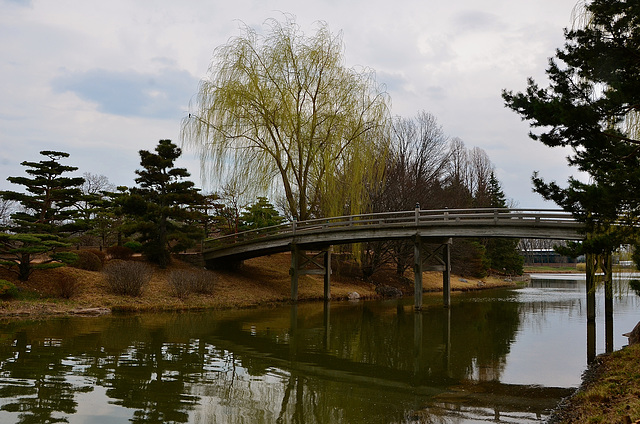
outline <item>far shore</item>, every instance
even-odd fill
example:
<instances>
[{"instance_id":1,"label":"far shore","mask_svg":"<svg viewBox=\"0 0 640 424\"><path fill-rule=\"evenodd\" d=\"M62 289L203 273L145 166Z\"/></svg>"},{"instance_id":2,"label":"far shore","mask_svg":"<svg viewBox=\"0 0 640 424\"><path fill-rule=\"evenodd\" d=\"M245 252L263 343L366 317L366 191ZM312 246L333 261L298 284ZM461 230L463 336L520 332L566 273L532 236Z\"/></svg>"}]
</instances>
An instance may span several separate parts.
<instances>
[{"instance_id":1,"label":"far shore","mask_svg":"<svg viewBox=\"0 0 640 424\"><path fill-rule=\"evenodd\" d=\"M22 299L5 300L0 302L0 318L69 315L96 315L114 312L146 312L246 308L290 303L290 254L284 253L275 255L247 260L238 271L209 271L215 282L213 294L207 295L191 295L185 299L180 299L173 295L168 280L169 273L176 269L190 269L194 266L176 259L168 269L155 268L152 278L139 297L123 296L112 294L101 272L88 271L67 267L48 270L35 271L27 282L19 282L11 272L0 270L0 279L10 280L23 291ZM362 280L356 266L343 265L333 271L331 279L331 300L347 300L350 294L357 293L360 299L374 299L380 297L376 292L376 284L392 285L402 291L403 295L413 295L412 276L399 277L390 269L378 271L369 281ZM507 278L499 277L473 278L451 275L451 287L454 292L514 286L514 282ZM298 301L323 301L323 281L321 276L307 275L300 278ZM442 274L438 272L424 272L423 285L425 293L442 292ZM77 292L68 299L60 298L57 285L69 277L77 281Z\"/></svg>"}]
</instances>

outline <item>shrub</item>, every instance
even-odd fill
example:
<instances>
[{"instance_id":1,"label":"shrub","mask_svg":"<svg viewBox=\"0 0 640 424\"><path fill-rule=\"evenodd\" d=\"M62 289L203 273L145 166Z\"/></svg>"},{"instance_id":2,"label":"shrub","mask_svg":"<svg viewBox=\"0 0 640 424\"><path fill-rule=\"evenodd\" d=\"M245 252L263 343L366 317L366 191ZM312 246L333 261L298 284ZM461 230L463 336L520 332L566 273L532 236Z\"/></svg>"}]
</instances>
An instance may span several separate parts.
<instances>
[{"instance_id":1,"label":"shrub","mask_svg":"<svg viewBox=\"0 0 640 424\"><path fill-rule=\"evenodd\" d=\"M70 265L79 269L90 271L99 271L103 268L103 263L99 257L94 253L90 251L78 251L77 253L78 259Z\"/></svg>"},{"instance_id":2,"label":"shrub","mask_svg":"<svg viewBox=\"0 0 640 424\"><path fill-rule=\"evenodd\" d=\"M64 251L62 252L55 252L50 255L52 260L53 259L63 264L65 264L69 265L73 263L78 260L78 254L71 252Z\"/></svg>"},{"instance_id":3,"label":"shrub","mask_svg":"<svg viewBox=\"0 0 640 424\"><path fill-rule=\"evenodd\" d=\"M104 269L103 272L112 292L119 295L140 296L144 285L150 281L153 272L150 266L142 262L133 262L119 261L108 264Z\"/></svg>"},{"instance_id":4,"label":"shrub","mask_svg":"<svg viewBox=\"0 0 640 424\"><path fill-rule=\"evenodd\" d=\"M402 297L403 295L402 291L398 288L387 285L380 285L376 287L376 293L381 296L384 297Z\"/></svg>"},{"instance_id":5,"label":"shrub","mask_svg":"<svg viewBox=\"0 0 640 424\"><path fill-rule=\"evenodd\" d=\"M196 270L191 270L192 278L192 283L193 291L200 294L209 294L213 293L215 282L214 274L211 272L204 269L200 269Z\"/></svg>"},{"instance_id":6,"label":"shrub","mask_svg":"<svg viewBox=\"0 0 640 424\"><path fill-rule=\"evenodd\" d=\"M169 275L169 279L168 280L172 290L172 294L182 300L192 293L209 294L213 292L214 282L213 274L205 270L174 270Z\"/></svg>"},{"instance_id":7,"label":"shrub","mask_svg":"<svg viewBox=\"0 0 640 424\"><path fill-rule=\"evenodd\" d=\"M125 243L124 244L123 246L128 248L132 250L132 252L136 253L140 253L142 249L142 244L136 241L129 241Z\"/></svg>"},{"instance_id":8,"label":"shrub","mask_svg":"<svg viewBox=\"0 0 640 424\"><path fill-rule=\"evenodd\" d=\"M112 246L106 249L107 255L112 259L128 260L133 256L133 252L130 248L123 246Z\"/></svg>"},{"instance_id":9,"label":"shrub","mask_svg":"<svg viewBox=\"0 0 640 424\"><path fill-rule=\"evenodd\" d=\"M97 257L98 257L104 266L105 263L107 258L107 254L104 251L96 249L87 250L87 251L92 253Z\"/></svg>"},{"instance_id":10,"label":"shrub","mask_svg":"<svg viewBox=\"0 0 640 424\"><path fill-rule=\"evenodd\" d=\"M72 297L77 293L80 286L76 277L72 275L66 274L61 274L56 276L55 283L57 290L58 295L63 298L68 299Z\"/></svg>"},{"instance_id":11,"label":"shrub","mask_svg":"<svg viewBox=\"0 0 640 424\"><path fill-rule=\"evenodd\" d=\"M13 298L17 297L19 291L18 289L13 283L6 280L1 280L0 278L0 298L6 299L9 298Z\"/></svg>"},{"instance_id":12,"label":"shrub","mask_svg":"<svg viewBox=\"0 0 640 424\"><path fill-rule=\"evenodd\" d=\"M187 298L192 292L192 288L188 277L188 273L184 271L172 271L169 275L168 281L171 288L171 294L176 297L183 299Z\"/></svg>"},{"instance_id":13,"label":"shrub","mask_svg":"<svg viewBox=\"0 0 640 424\"><path fill-rule=\"evenodd\" d=\"M629 279L629 284L630 288L634 290L637 295L640 296L640 280L635 279L631 279L630 281Z\"/></svg>"}]
</instances>

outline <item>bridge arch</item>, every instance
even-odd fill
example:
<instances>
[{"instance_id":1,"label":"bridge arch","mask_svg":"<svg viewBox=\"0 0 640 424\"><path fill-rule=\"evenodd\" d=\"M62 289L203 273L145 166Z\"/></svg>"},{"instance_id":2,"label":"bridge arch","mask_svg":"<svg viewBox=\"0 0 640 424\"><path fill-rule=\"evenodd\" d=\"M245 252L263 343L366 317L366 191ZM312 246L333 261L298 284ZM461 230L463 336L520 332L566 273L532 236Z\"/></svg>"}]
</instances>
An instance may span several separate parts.
<instances>
[{"instance_id":1,"label":"bridge arch","mask_svg":"<svg viewBox=\"0 0 640 424\"><path fill-rule=\"evenodd\" d=\"M210 268L255 257L288 251L292 251L291 284L292 300L297 300L298 276L306 272L301 264L310 262L318 266L312 273L323 273L325 282L325 299L330 299L330 251L332 245L355 243L374 240L411 239L414 243L415 308L419 310L422 306L423 243L434 243L440 246L443 277L444 305L448 306L450 302L450 246L453 239L478 237L525 238L568 240L584 240L583 227L568 213L560 210L546 209L491 209L487 208L426 210L416 210L335 217L283 224L206 240L203 246L203 259ZM307 251L321 252L313 256L306 256Z\"/></svg>"}]
</instances>

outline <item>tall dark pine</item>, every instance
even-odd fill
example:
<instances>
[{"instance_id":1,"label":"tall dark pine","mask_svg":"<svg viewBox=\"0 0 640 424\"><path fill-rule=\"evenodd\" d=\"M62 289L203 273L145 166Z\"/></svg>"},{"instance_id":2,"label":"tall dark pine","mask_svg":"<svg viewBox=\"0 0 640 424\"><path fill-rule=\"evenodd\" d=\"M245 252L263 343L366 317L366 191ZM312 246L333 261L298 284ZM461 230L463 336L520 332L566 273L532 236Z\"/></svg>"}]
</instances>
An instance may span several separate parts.
<instances>
[{"instance_id":1,"label":"tall dark pine","mask_svg":"<svg viewBox=\"0 0 640 424\"><path fill-rule=\"evenodd\" d=\"M75 207L82 197L81 187L84 181L83 177L68 177L63 175L77 170L79 168L60 164L60 159L69 157L69 153L54 151L41 151L40 154L49 158L38 162L25 161L20 164L28 168L24 171L30 176L7 177L8 181L25 187L26 192L1 191L0 196L7 200L17 201L22 206L21 210L11 215L14 225L11 229L13 232L30 233L43 233L54 234L67 227L77 214Z\"/></svg>"},{"instance_id":2,"label":"tall dark pine","mask_svg":"<svg viewBox=\"0 0 640 424\"><path fill-rule=\"evenodd\" d=\"M181 154L181 150L169 140L160 140L154 153L144 150L139 151L142 169L136 171L138 187L132 188L122 201L124 213L132 217L133 221L126 227L126 232L130 234L137 233L143 245L143 253L147 259L158 264L165 268L171 261L170 252L178 252L192 246L202 238L202 230L198 224L201 217L198 207L203 204L203 197L195 187L193 182L186 180L190 175L185 168L175 168L174 164Z\"/></svg>"},{"instance_id":3,"label":"tall dark pine","mask_svg":"<svg viewBox=\"0 0 640 424\"><path fill-rule=\"evenodd\" d=\"M640 210L640 145L638 119L640 112L640 1L594 0L585 7L589 22L584 28L565 31L566 45L557 51L546 72L551 84L546 88L541 88L530 78L525 93L502 92L506 106L518 113L535 128L541 128L539 133L531 133L530 137L552 147L570 147L573 153L568 157L568 163L589 174L589 183L570 178L566 187L562 187L555 182L547 182L536 173L533 177L534 189L546 199L552 200L586 224L588 232L594 235L585 245L585 251L598 254L637 239L636 221Z\"/></svg>"},{"instance_id":4,"label":"tall dark pine","mask_svg":"<svg viewBox=\"0 0 640 424\"><path fill-rule=\"evenodd\" d=\"M523 268L524 258L520 255L518 247L519 240L510 238L490 238L485 241L485 259L489 268L500 273L520 275L523 273ZM506 208L507 204L506 197L498 180L492 171L489 180L488 192L491 203L489 206L493 208Z\"/></svg>"}]
</instances>

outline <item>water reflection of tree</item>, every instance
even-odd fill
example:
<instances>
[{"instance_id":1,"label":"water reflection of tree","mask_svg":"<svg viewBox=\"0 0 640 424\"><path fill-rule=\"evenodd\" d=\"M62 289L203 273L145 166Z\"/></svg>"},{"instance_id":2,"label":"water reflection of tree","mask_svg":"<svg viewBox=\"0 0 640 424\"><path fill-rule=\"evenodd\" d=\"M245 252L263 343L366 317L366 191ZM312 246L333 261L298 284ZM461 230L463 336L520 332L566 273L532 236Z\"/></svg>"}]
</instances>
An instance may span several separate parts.
<instances>
[{"instance_id":1,"label":"water reflection of tree","mask_svg":"<svg viewBox=\"0 0 640 424\"><path fill-rule=\"evenodd\" d=\"M373 303L346 307L330 316L331 331L326 330L322 308L301 305L298 314L290 317L287 310L226 312L217 317L214 313L200 314L149 315L76 320L30 328L28 334L12 333L16 346L0 342L2 373L11 369L10 359L33 355L36 350L25 346L48 337L59 337L64 347L55 352L41 349L38 357L31 356L41 371L17 370L9 378L23 378L20 373L42 376L42 382L57 384L53 398L60 404L41 404L49 411L36 417L42 421L76 411L75 396L83 387L70 387L64 376L69 372L63 359L72 357L85 378L107 388L106 394L118 405L132 409L132 422L186 422L190 420L236 422L274 422L279 416L282 423L366 422L362 416L377 417L378 422L402 422L406 411L420 408L428 398L465 378L495 379L501 374L501 362L508 351L519 322L517 303L499 302L495 305L478 302L454 308L449 315L441 306L414 315L411 306L397 308ZM14 385L12 395L2 388L4 397L25 398L16 391L25 390ZM42 355L60 355L55 361ZM456 329L448 335L448 326ZM415 339L417 327L421 336Z\"/></svg>"},{"instance_id":2,"label":"water reflection of tree","mask_svg":"<svg viewBox=\"0 0 640 424\"><path fill-rule=\"evenodd\" d=\"M10 348L3 343L0 348L0 366L3 378L15 380L21 384L4 384L0 391L0 397L11 400L2 406L2 410L18 413L17 423L45 423L68 422L64 415L76 413L77 403L75 399L75 394L93 390L91 386L75 385L69 382L66 377L70 372L72 365L64 362L70 354L57 339L29 340L28 336L26 331L17 331L13 339L13 343Z\"/></svg>"},{"instance_id":3,"label":"water reflection of tree","mask_svg":"<svg viewBox=\"0 0 640 424\"><path fill-rule=\"evenodd\" d=\"M166 333L161 329L154 329L148 333L148 339L135 344L117 357L112 357L110 363L104 365L110 372L104 383L107 388L107 396L117 400L115 403L135 410L131 422L149 423L188 422L188 412L199 399L185 393L187 376L202 369L202 357L196 352L190 350L188 345L166 342Z\"/></svg>"}]
</instances>

